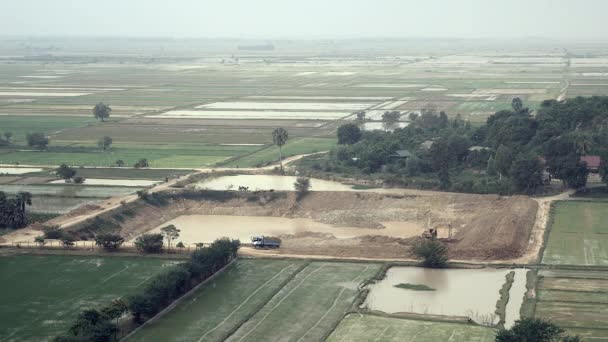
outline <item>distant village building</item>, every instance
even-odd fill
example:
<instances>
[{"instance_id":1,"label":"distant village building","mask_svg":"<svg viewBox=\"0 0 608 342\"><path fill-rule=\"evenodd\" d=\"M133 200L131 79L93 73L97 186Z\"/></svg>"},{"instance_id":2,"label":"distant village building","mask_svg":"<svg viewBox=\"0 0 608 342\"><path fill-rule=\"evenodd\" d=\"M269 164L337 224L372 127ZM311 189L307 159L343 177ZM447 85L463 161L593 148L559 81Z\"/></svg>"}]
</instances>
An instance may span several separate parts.
<instances>
[{"instance_id":1,"label":"distant village building","mask_svg":"<svg viewBox=\"0 0 608 342\"><path fill-rule=\"evenodd\" d=\"M412 157L413 155L410 151L406 150L398 150L393 154L388 157L394 158L405 159Z\"/></svg>"},{"instance_id":2,"label":"distant village building","mask_svg":"<svg viewBox=\"0 0 608 342\"><path fill-rule=\"evenodd\" d=\"M469 151L473 152L474 151L483 151L490 150L490 148L489 147L481 146L471 146L469 149Z\"/></svg>"},{"instance_id":3,"label":"distant village building","mask_svg":"<svg viewBox=\"0 0 608 342\"><path fill-rule=\"evenodd\" d=\"M430 150L434 143L434 141L429 140L420 144L420 148L426 150Z\"/></svg>"},{"instance_id":4,"label":"distant village building","mask_svg":"<svg viewBox=\"0 0 608 342\"><path fill-rule=\"evenodd\" d=\"M586 163L588 171L594 173L600 172L599 171L601 163L601 157L599 156L581 156L580 160Z\"/></svg>"}]
</instances>

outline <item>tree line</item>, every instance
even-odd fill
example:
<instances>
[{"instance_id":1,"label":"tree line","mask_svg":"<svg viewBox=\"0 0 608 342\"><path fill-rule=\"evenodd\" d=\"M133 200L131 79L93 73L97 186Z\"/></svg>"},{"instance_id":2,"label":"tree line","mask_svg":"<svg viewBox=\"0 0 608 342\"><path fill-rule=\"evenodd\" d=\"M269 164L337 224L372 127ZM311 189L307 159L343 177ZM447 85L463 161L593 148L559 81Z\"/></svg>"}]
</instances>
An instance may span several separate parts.
<instances>
[{"instance_id":1,"label":"tree line","mask_svg":"<svg viewBox=\"0 0 608 342\"><path fill-rule=\"evenodd\" d=\"M378 174L386 180L416 187L435 188L452 191L486 193L533 193L538 191L552 178L560 179L566 187L578 188L586 186L588 168L580 157L586 155L598 155L602 157L600 172L605 182L608 181L608 97L578 97L564 101L544 100L534 115L519 98L513 99L511 109L498 111L477 127L457 116L452 119L432 106L424 107L420 114L409 114L409 126L396 129L392 132L370 131L361 131L357 122L341 126L337 131L339 146L332 151L327 161L312 166L320 171L345 173ZM400 158L395 152L406 149L410 154L407 158Z\"/></svg>"},{"instance_id":2,"label":"tree line","mask_svg":"<svg viewBox=\"0 0 608 342\"><path fill-rule=\"evenodd\" d=\"M99 309L86 309L81 312L68 331L54 338L53 342L82 342L86 341L107 342L115 340L118 329L118 320L126 314L130 314L135 324L141 324L151 318L194 287L210 277L227 265L236 257L240 245L239 241L223 238L215 241L208 247L200 248L192 253L189 260L171 267L150 279L143 290L124 299L116 299Z\"/></svg>"}]
</instances>

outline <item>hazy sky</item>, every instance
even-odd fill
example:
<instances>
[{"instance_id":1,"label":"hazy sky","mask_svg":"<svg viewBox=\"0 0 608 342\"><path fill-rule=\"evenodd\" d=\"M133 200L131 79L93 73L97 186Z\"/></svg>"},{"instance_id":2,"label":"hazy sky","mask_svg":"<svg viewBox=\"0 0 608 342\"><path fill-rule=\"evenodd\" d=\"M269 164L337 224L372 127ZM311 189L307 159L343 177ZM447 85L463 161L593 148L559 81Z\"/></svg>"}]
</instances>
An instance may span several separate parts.
<instances>
[{"instance_id":1,"label":"hazy sky","mask_svg":"<svg viewBox=\"0 0 608 342\"><path fill-rule=\"evenodd\" d=\"M306 38L329 37L521 37L525 36L567 38L608 38L606 18L608 11L608 0L0 0L0 35L60 35L202 37L250 37L269 38L292 37Z\"/></svg>"}]
</instances>

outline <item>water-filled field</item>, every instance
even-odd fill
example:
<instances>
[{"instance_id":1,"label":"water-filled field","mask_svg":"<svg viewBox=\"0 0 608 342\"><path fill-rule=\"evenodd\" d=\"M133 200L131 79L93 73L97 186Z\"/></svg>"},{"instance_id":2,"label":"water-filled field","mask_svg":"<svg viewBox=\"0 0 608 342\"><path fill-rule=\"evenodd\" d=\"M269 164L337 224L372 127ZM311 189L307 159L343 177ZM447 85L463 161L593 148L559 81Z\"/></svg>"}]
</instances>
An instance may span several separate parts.
<instances>
[{"instance_id":1,"label":"water-filled field","mask_svg":"<svg viewBox=\"0 0 608 342\"><path fill-rule=\"evenodd\" d=\"M468 317L481 324L490 324L499 322L495 312L497 303L500 298L499 290L506 281L506 276L512 269L494 269L490 268L476 269L431 269L416 267L393 267L388 270L385 279L371 286L370 292L364 305L371 310L393 313L405 312L421 314ZM526 289L526 269L516 269L514 283L511 289L506 311L506 326L512 325L515 320L519 319L519 312Z\"/></svg>"},{"instance_id":2,"label":"water-filled field","mask_svg":"<svg viewBox=\"0 0 608 342\"><path fill-rule=\"evenodd\" d=\"M196 188L214 190L239 190L239 186L248 187L250 191L261 190L293 191L297 177L293 176L256 175L237 175L235 176L223 176L199 182L195 184ZM351 186L336 182L319 179L311 179L310 191L354 191Z\"/></svg>"}]
</instances>

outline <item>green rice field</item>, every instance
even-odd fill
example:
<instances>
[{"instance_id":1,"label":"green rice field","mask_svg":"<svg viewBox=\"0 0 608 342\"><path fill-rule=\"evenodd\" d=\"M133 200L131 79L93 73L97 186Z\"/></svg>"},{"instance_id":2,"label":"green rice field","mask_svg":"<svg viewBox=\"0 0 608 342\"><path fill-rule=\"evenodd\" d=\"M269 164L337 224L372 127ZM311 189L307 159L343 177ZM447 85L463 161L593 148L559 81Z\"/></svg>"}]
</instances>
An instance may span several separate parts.
<instances>
[{"instance_id":1,"label":"green rice field","mask_svg":"<svg viewBox=\"0 0 608 342\"><path fill-rule=\"evenodd\" d=\"M323 339L351 305L358 292L358 285L365 280L371 278L379 269L379 265L369 264L314 262L310 263L294 260L240 260L217 278L185 298L176 308L161 318L144 327L127 341L221 341L227 338L227 341L281 341L285 340L318 341Z\"/></svg>"},{"instance_id":2,"label":"green rice field","mask_svg":"<svg viewBox=\"0 0 608 342\"><path fill-rule=\"evenodd\" d=\"M550 233L546 248L544 252L542 262L546 264L590 265L603 266L608 265L608 217L608 203L583 201L563 201L555 204Z\"/></svg>"},{"instance_id":3,"label":"green rice field","mask_svg":"<svg viewBox=\"0 0 608 342\"><path fill-rule=\"evenodd\" d=\"M573 334L578 334L586 341L601 341L608 340L608 331L605 324L608 320L608 279L604 271L581 270L577 271L559 270L541 270L536 290L537 298L535 317L547 319L555 322Z\"/></svg>"},{"instance_id":4,"label":"green rice field","mask_svg":"<svg viewBox=\"0 0 608 342\"><path fill-rule=\"evenodd\" d=\"M349 314L340 323L326 341L331 342L364 342L368 341L399 342L403 341L414 342L434 342L439 341L462 342L489 342L494 341L495 333L494 329L473 325L416 320L410 320L358 314Z\"/></svg>"},{"instance_id":5,"label":"green rice field","mask_svg":"<svg viewBox=\"0 0 608 342\"><path fill-rule=\"evenodd\" d=\"M81 310L88 308L94 308L113 299L127 295L140 288L154 275L158 273L163 267L174 262L150 258L86 257L62 256L20 256L0 256L0 282L2 289L0 293L0 335L4 341L50 341L53 336L64 332L72 321Z\"/></svg>"}]
</instances>

